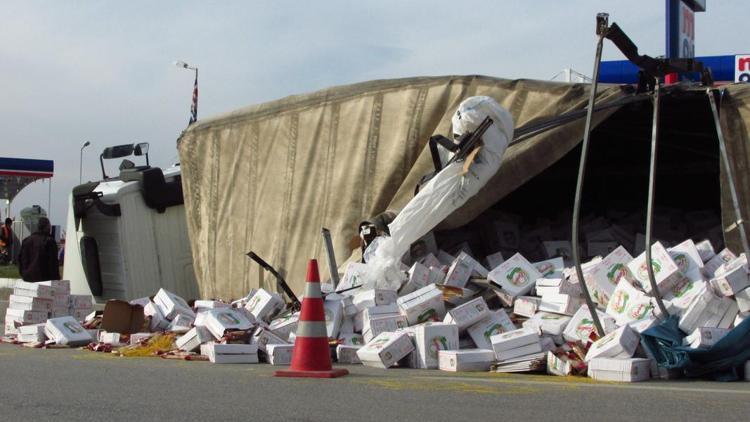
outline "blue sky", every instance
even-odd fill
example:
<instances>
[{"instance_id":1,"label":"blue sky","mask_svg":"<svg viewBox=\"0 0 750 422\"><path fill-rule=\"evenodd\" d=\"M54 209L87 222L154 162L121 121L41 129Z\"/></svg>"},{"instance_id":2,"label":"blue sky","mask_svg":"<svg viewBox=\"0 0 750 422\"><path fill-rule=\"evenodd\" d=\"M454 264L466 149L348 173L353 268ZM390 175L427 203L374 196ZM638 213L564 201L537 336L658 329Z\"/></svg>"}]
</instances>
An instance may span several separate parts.
<instances>
[{"instance_id":1,"label":"blue sky","mask_svg":"<svg viewBox=\"0 0 750 422\"><path fill-rule=\"evenodd\" d=\"M591 74L595 38L593 34L595 13L606 10L646 54L664 54L664 0L648 0L422 1L256 1L96 1L3 1L0 16L0 79L4 88L0 98L1 156L55 159L51 215L54 224L65 224L67 195L78 180L79 147L85 140L93 143L84 153L84 180L100 179L98 155L105 146L142 141L151 142L151 163L165 167L177 159L175 140L187 123L193 74L172 64L178 58L200 67L199 118L274 99L333 86L375 79L444 74L484 74L498 77L548 79L568 65L585 74ZM750 0L708 0L708 12L696 15L696 55L714 55L750 52L745 34L750 13ZM34 203L47 207L47 184L37 182L19 195L13 205L14 213ZM623 58L612 45L605 46L605 59Z\"/></svg>"}]
</instances>

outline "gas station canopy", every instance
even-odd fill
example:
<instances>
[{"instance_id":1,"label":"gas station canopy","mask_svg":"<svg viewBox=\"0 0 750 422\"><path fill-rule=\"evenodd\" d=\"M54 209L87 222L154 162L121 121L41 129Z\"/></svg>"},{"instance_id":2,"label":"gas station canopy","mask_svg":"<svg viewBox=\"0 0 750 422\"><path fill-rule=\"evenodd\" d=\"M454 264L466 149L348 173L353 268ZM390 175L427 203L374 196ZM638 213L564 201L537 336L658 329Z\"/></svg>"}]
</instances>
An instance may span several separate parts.
<instances>
[{"instance_id":1,"label":"gas station canopy","mask_svg":"<svg viewBox=\"0 0 750 422\"><path fill-rule=\"evenodd\" d=\"M6 199L11 202L19 192L29 184L39 179L52 178L55 163L51 160L10 158L0 157L0 198Z\"/></svg>"}]
</instances>

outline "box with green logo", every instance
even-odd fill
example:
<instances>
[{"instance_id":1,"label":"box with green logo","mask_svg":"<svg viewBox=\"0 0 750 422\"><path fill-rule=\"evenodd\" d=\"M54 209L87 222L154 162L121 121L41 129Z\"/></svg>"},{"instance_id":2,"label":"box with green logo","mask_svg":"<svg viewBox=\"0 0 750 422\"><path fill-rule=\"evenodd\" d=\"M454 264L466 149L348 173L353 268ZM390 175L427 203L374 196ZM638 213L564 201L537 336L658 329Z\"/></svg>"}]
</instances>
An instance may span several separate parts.
<instances>
[{"instance_id":1,"label":"box with green logo","mask_svg":"<svg viewBox=\"0 0 750 422\"><path fill-rule=\"evenodd\" d=\"M441 350L458 350L458 326L454 324L440 323L428 323L416 326L414 330L418 367L422 369L434 369L438 368L438 352Z\"/></svg>"},{"instance_id":2,"label":"box with green logo","mask_svg":"<svg viewBox=\"0 0 750 422\"><path fill-rule=\"evenodd\" d=\"M632 282L634 278L627 265L634 259L624 247L620 246L607 255L607 256L590 271L590 277L586 277L587 283L593 301L602 309L606 309L609 301L620 281L624 281Z\"/></svg>"},{"instance_id":3,"label":"box with green logo","mask_svg":"<svg viewBox=\"0 0 750 422\"><path fill-rule=\"evenodd\" d=\"M479 349L492 349L492 345L490 338L494 335L516 330L518 328L512 323L505 310L501 309L491 313L480 321L468 327L467 332L475 344Z\"/></svg>"},{"instance_id":4,"label":"box with green logo","mask_svg":"<svg viewBox=\"0 0 750 422\"><path fill-rule=\"evenodd\" d=\"M336 348L336 355L338 363L345 364L362 364L356 352L363 346L359 345L357 346L340 344Z\"/></svg>"},{"instance_id":5,"label":"box with green logo","mask_svg":"<svg viewBox=\"0 0 750 422\"><path fill-rule=\"evenodd\" d=\"M592 344L587 353L585 358L585 362L589 362L593 359L598 358L603 358L622 357L627 358L632 357L639 343L640 338L637 332L633 330L630 326L624 325L618 329L609 333Z\"/></svg>"},{"instance_id":6,"label":"box with green logo","mask_svg":"<svg viewBox=\"0 0 750 422\"><path fill-rule=\"evenodd\" d=\"M566 341L581 341L586 343L594 329L594 323L590 312L586 306L581 306L573 316L567 325L562 335ZM613 331L617 328L615 320L613 317L597 310L597 315L605 331L609 332Z\"/></svg>"},{"instance_id":7,"label":"box with green logo","mask_svg":"<svg viewBox=\"0 0 750 422\"><path fill-rule=\"evenodd\" d=\"M415 350L414 344L408 334L404 332L385 332L378 335L357 351L357 356L364 365L382 368L388 368L392 366L401 359L405 357L410 353Z\"/></svg>"},{"instance_id":8,"label":"box with green logo","mask_svg":"<svg viewBox=\"0 0 750 422\"><path fill-rule=\"evenodd\" d=\"M547 312L538 312L531 318L526 321L522 324L524 328L528 328L539 331L544 334L555 336L560 336L571 319L570 316Z\"/></svg>"},{"instance_id":9,"label":"box with green logo","mask_svg":"<svg viewBox=\"0 0 750 422\"><path fill-rule=\"evenodd\" d=\"M248 301L244 308L253 315L256 321L263 321L268 322L280 311L284 308L284 301L280 295L276 293L270 292L264 289L258 289L252 297Z\"/></svg>"},{"instance_id":10,"label":"box with green logo","mask_svg":"<svg viewBox=\"0 0 750 422\"><path fill-rule=\"evenodd\" d=\"M606 313L613 317L618 325L623 325L632 322L647 319L653 316L653 311L654 307L650 297L634 287L628 281L621 281L617 286L607 306Z\"/></svg>"},{"instance_id":11,"label":"box with green logo","mask_svg":"<svg viewBox=\"0 0 750 422\"><path fill-rule=\"evenodd\" d=\"M396 302L398 304L401 314L404 315L409 325L413 325L429 321L442 321L446 313L442 291L435 285L429 285L425 287L407 295L398 298Z\"/></svg>"},{"instance_id":12,"label":"box with green logo","mask_svg":"<svg viewBox=\"0 0 750 422\"><path fill-rule=\"evenodd\" d=\"M453 372L460 371L488 371L492 363L496 359L493 350L485 349L468 349L466 350L440 350L438 353L438 367L440 370Z\"/></svg>"},{"instance_id":13,"label":"box with green logo","mask_svg":"<svg viewBox=\"0 0 750 422\"><path fill-rule=\"evenodd\" d=\"M541 275L534 266L521 255L517 253L493 270L488 275L488 279L497 284L514 297L525 295L533 288L537 279L541 278Z\"/></svg>"},{"instance_id":14,"label":"box with green logo","mask_svg":"<svg viewBox=\"0 0 750 422\"><path fill-rule=\"evenodd\" d=\"M64 317L48 319L45 326L45 334L48 339L53 340L57 345L80 346L85 345L89 343L93 340L88 331L81 326L81 324L72 317L68 316Z\"/></svg>"},{"instance_id":15,"label":"box with green logo","mask_svg":"<svg viewBox=\"0 0 750 422\"><path fill-rule=\"evenodd\" d=\"M233 308L220 308L208 310L205 319L205 326L217 340L223 337L225 330L248 330L253 327L253 322L247 317L245 313L241 312L237 309Z\"/></svg>"},{"instance_id":16,"label":"box with green logo","mask_svg":"<svg viewBox=\"0 0 750 422\"><path fill-rule=\"evenodd\" d=\"M463 331L470 326L490 315L490 311L485 301L482 297L478 297L454 308L448 312L443 322L458 325L459 331Z\"/></svg>"}]
</instances>

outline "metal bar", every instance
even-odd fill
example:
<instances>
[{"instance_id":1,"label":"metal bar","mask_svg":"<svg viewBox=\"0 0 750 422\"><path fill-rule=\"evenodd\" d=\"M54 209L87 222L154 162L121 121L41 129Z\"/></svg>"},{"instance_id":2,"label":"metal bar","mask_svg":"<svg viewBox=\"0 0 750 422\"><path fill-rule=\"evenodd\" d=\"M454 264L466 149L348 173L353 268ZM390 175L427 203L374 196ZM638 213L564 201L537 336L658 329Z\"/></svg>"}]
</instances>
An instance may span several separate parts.
<instances>
[{"instance_id":1,"label":"metal bar","mask_svg":"<svg viewBox=\"0 0 750 422\"><path fill-rule=\"evenodd\" d=\"M726 149L725 139L721 128L717 104L714 95L714 90L709 88L706 92L709 98L710 104L719 142L720 152L727 176L729 186L736 218L736 224L738 227L742 244L746 257L750 257L750 248L748 242L746 231L737 194L737 190L733 173Z\"/></svg>"},{"instance_id":2,"label":"metal bar","mask_svg":"<svg viewBox=\"0 0 750 422\"><path fill-rule=\"evenodd\" d=\"M607 21L608 15L604 14L597 14L597 31L598 39L592 79L592 83L588 107L586 117L584 135L580 160L573 214L572 229L572 252L579 284L592 318L597 334L601 337L606 334L600 321L598 316L596 307L591 298L584 276L581 264L579 249L579 227L581 198L585 173L587 157L588 153L592 121L598 85L598 76L603 47L603 43L607 30Z\"/></svg>"},{"instance_id":3,"label":"metal bar","mask_svg":"<svg viewBox=\"0 0 750 422\"><path fill-rule=\"evenodd\" d=\"M327 228L322 228L322 234L323 236L327 254L327 259L331 280L333 284L333 289L335 290L339 283L339 276L336 262L335 255L330 232Z\"/></svg>"},{"instance_id":4,"label":"metal bar","mask_svg":"<svg viewBox=\"0 0 750 422\"><path fill-rule=\"evenodd\" d=\"M652 264L651 250L652 246L652 240L653 206L655 190L656 167L658 138L660 121L659 119L660 109L660 89L661 85L658 79L655 82L655 86L653 106L653 115L652 134L649 179L649 187L647 205L645 243L645 255L647 272L651 289L660 311L663 317L667 317L669 314L664 304L656 282Z\"/></svg>"}]
</instances>

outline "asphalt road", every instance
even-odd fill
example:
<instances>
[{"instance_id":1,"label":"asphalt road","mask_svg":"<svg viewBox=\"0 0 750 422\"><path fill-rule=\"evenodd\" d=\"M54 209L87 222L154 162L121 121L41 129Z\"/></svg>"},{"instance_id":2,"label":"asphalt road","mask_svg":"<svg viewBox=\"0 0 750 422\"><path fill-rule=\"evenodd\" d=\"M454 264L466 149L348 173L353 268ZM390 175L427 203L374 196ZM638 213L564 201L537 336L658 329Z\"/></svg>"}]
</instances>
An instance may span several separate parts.
<instances>
[{"instance_id":1,"label":"asphalt road","mask_svg":"<svg viewBox=\"0 0 750 422\"><path fill-rule=\"evenodd\" d=\"M41 350L0 343L0 397L3 421L74 420L78 421L211 420L305 421L526 421L549 420L557 421L712 420L746 420L750 410L750 390L747 383L677 382L652 382L636 384L597 383L585 378L566 378L538 375L512 375L481 373L453 373L399 369L384 370L347 365L352 375L332 380L273 378L275 368L267 364L247 365L214 365L207 362L174 361L155 358L120 358L107 354L76 350Z\"/></svg>"}]
</instances>

